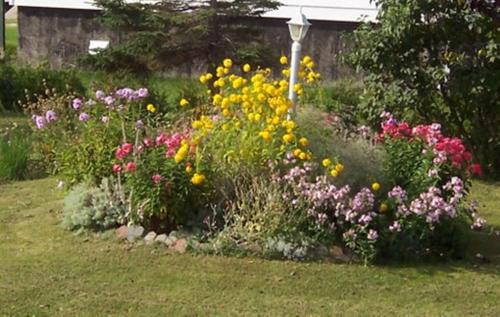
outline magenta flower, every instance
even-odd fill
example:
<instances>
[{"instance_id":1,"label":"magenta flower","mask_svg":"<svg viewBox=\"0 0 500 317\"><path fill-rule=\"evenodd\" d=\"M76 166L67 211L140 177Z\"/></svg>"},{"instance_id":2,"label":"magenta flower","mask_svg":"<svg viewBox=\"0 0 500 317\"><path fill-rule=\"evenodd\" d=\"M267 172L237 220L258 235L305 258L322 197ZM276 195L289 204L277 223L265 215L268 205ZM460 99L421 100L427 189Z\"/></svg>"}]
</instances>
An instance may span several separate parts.
<instances>
[{"instance_id":1,"label":"magenta flower","mask_svg":"<svg viewBox=\"0 0 500 317\"><path fill-rule=\"evenodd\" d=\"M106 96L106 94L101 90L97 90L95 94L96 98L99 100L103 100Z\"/></svg>"}]
</instances>

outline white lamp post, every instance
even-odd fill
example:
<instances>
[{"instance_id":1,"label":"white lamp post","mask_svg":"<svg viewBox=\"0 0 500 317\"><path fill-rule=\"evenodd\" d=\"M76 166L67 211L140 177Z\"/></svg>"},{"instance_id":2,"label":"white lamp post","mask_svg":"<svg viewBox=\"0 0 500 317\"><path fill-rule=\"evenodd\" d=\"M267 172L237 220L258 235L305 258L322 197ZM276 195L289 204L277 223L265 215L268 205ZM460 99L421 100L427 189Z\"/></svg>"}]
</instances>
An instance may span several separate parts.
<instances>
[{"instance_id":1,"label":"white lamp post","mask_svg":"<svg viewBox=\"0 0 500 317\"><path fill-rule=\"evenodd\" d=\"M296 111L297 94L294 88L298 80L299 65L300 61L301 53L301 43L305 37L311 24L306 17L302 12L302 6L298 15L294 17L286 23L289 25L290 34L293 41L291 52L290 78L289 87L289 99L292 101L293 105L292 113L288 112L288 119L290 119L292 115L295 115Z\"/></svg>"}]
</instances>

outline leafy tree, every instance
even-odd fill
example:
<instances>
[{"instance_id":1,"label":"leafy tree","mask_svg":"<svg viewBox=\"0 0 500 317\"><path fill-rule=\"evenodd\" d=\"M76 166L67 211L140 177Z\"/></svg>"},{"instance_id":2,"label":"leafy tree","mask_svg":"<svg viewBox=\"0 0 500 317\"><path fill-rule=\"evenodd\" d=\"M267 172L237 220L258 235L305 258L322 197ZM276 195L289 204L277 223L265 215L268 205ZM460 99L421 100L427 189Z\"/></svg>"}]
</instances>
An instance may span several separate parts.
<instances>
[{"instance_id":1,"label":"leafy tree","mask_svg":"<svg viewBox=\"0 0 500 317\"><path fill-rule=\"evenodd\" d=\"M118 70L126 68L131 71L162 70L174 65L180 65L200 60L213 67L226 56L247 62L259 62L265 64L271 55L267 47L258 41L260 30L247 21L279 6L276 0L235 0L231 1L217 0L160 0L156 2L132 3L122 0L96 0L96 4L103 9L101 21L107 26L124 36L118 45L114 45L108 50L101 52L94 61L97 66L110 70Z\"/></svg>"},{"instance_id":2,"label":"leafy tree","mask_svg":"<svg viewBox=\"0 0 500 317\"><path fill-rule=\"evenodd\" d=\"M380 10L377 24L363 24L354 34L354 48L346 60L365 73L366 90L360 107L364 115L373 122L383 109L391 111L399 116L412 121L441 121L447 133L461 135L474 150L476 156L485 169L500 175L500 36L499 32L500 16L498 0L376 0Z\"/></svg>"}]
</instances>

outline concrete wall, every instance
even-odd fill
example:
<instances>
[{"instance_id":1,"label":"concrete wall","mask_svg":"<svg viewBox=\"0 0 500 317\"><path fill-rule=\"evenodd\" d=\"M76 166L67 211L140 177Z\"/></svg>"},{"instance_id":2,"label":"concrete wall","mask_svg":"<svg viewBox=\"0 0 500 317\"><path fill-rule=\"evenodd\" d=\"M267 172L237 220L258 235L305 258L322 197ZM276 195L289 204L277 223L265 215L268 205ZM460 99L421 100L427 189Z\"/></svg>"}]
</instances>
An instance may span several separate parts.
<instances>
[{"instance_id":1,"label":"concrete wall","mask_svg":"<svg viewBox=\"0 0 500 317\"><path fill-rule=\"evenodd\" d=\"M20 62L24 64L36 64L46 60L55 68L72 65L78 56L87 52L90 40L110 40L112 45L118 41L120 37L116 33L105 30L96 22L99 11L84 10L40 8L20 7L18 12L19 24L19 48L18 57ZM338 51L345 49L348 45L340 35L345 32L352 32L358 24L350 22L336 22L312 21L312 26L303 45L303 52L310 55L318 62L319 70L324 78L331 79L341 78L352 74L352 70L340 65L336 59ZM257 23L264 28L264 40L271 43L276 52L288 54L291 43L286 20L265 18L249 20L249 23ZM198 74L205 68L202 61L196 61L187 65L179 65L174 72L190 75Z\"/></svg>"}]
</instances>

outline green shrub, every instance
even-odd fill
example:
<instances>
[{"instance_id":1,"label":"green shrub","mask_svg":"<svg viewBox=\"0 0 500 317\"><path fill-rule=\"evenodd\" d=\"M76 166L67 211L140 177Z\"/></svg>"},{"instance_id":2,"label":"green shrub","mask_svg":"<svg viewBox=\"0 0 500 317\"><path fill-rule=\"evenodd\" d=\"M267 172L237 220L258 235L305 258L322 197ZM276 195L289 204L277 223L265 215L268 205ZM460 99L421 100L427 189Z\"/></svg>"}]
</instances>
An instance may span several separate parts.
<instances>
[{"instance_id":1,"label":"green shrub","mask_svg":"<svg viewBox=\"0 0 500 317\"><path fill-rule=\"evenodd\" d=\"M75 186L64 199L63 218L61 225L66 229L71 230L80 230L87 229L95 231L100 231L115 227L123 221L126 210L123 204L117 194L117 190L113 187L108 179L103 179L101 187L96 187L86 183L82 183Z\"/></svg>"},{"instance_id":2,"label":"green shrub","mask_svg":"<svg viewBox=\"0 0 500 317\"><path fill-rule=\"evenodd\" d=\"M318 107L323 110L330 112L334 112L340 115L346 115L347 113L354 113L361 100L363 89L362 82L352 79L341 80L324 84L306 89L301 101L307 105L313 105Z\"/></svg>"},{"instance_id":3,"label":"green shrub","mask_svg":"<svg viewBox=\"0 0 500 317\"><path fill-rule=\"evenodd\" d=\"M304 135L308 136L310 143L310 149L315 155L316 159L322 159L336 156L345 166L345 170L338 178L338 182L344 184L348 184L357 190L374 182L384 182L385 179L383 167L384 157L384 149L374 144L370 134L363 136L362 132L355 130L349 125L349 127L340 119L332 121L330 115L310 106L306 106L299 109L297 121Z\"/></svg>"},{"instance_id":4,"label":"green shrub","mask_svg":"<svg viewBox=\"0 0 500 317\"><path fill-rule=\"evenodd\" d=\"M36 100L40 96L45 96L47 91L55 88L59 93L71 92L75 92L83 94L85 90L75 71L73 70L50 70L47 66L43 65L34 68L26 67L18 68L7 63L0 62L0 111L20 111L19 104Z\"/></svg>"},{"instance_id":5,"label":"green shrub","mask_svg":"<svg viewBox=\"0 0 500 317\"><path fill-rule=\"evenodd\" d=\"M383 110L389 111L411 123L442 122L446 133L462 137L491 177L492 173L500 174L500 115L498 110L500 106L500 53L498 19L498 3L493 1L378 0L377 4L380 8L376 24L364 24L354 32L354 47L347 60L365 74L365 93L359 109L375 127Z\"/></svg>"}]
</instances>

